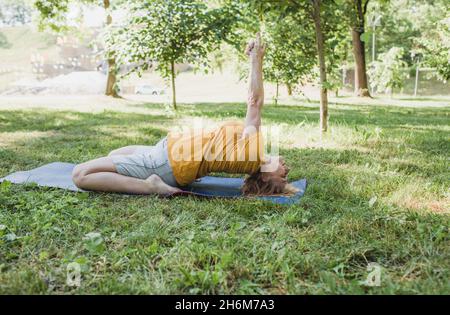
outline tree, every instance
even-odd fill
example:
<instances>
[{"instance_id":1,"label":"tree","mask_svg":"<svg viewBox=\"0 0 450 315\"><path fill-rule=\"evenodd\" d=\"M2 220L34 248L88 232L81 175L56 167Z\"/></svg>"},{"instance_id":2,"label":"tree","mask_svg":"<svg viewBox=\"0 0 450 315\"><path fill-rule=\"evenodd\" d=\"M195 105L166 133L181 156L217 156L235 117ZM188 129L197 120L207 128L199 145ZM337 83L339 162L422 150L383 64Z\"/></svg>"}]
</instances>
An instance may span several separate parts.
<instances>
[{"instance_id":1,"label":"tree","mask_svg":"<svg viewBox=\"0 0 450 315\"><path fill-rule=\"evenodd\" d=\"M327 74L332 67L338 66L335 62L335 58L340 50L336 48L343 37L342 28L344 24L339 22L343 19L343 11L340 7L340 1L331 1L311 0L307 1L293 0L266 1L252 0L235 0L236 2L247 4L247 9L265 17L271 14L278 14L281 22L289 16L297 26L293 31L284 33L284 40L289 41L291 37L295 37L294 31L300 29L305 30L304 35L304 39L309 43L315 43L315 53L311 55L307 55L308 61L318 65L319 69L320 101L320 124L322 132L327 131L328 109L328 100L327 93L328 87ZM296 50L294 46L291 50Z\"/></svg>"},{"instance_id":2,"label":"tree","mask_svg":"<svg viewBox=\"0 0 450 315\"><path fill-rule=\"evenodd\" d=\"M377 31L377 40L376 45L378 53L386 53L393 47L399 47L403 48L404 52L402 59L410 66L415 66L417 70L420 65L436 69L436 77L441 80L445 80L445 72L449 73L449 59L448 55L449 47L449 30L448 22L449 2L445 0L435 0L431 1L415 0L398 0L384 1L381 0L377 1L371 1L367 10L367 15L375 14L381 16L381 24ZM372 33L366 31L366 35Z\"/></svg>"},{"instance_id":3,"label":"tree","mask_svg":"<svg viewBox=\"0 0 450 315\"><path fill-rule=\"evenodd\" d=\"M403 87L404 82L408 77L408 71L407 63L402 59L404 54L404 49L399 47L392 47L388 52L380 54L377 60L373 62L369 71L373 83L376 89L386 93L389 92L392 96L394 89Z\"/></svg>"},{"instance_id":4,"label":"tree","mask_svg":"<svg viewBox=\"0 0 450 315\"><path fill-rule=\"evenodd\" d=\"M107 53L108 71L105 95L109 96L118 97L117 87L116 82L117 84L117 72L116 61L112 53ZM112 21L112 17L110 11L110 0L103 0L104 9L105 9L107 13L106 22L107 27L111 27Z\"/></svg>"},{"instance_id":5,"label":"tree","mask_svg":"<svg viewBox=\"0 0 450 315\"><path fill-rule=\"evenodd\" d=\"M413 9L415 0L395 0L391 1L371 1L367 10L367 16L371 18L375 21L378 16L378 26L376 29L376 52L377 54L386 52L393 47L402 47L407 53L415 49L414 39L419 36L422 27L428 27L423 24L419 16L414 16L414 11ZM373 35L373 30L367 29L365 34L366 43ZM412 60L408 60L409 54L405 53L405 61L410 62Z\"/></svg>"},{"instance_id":6,"label":"tree","mask_svg":"<svg viewBox=\"0 0 450 315\"><path fill-rule=\"evenodd\" d=\"M34 4L39 13L40 20L39 21L39 25L40 29L45 29L47 28L59 33L63 32L67 32L71 30L67 22L67 17L71 5L76 4L83 4L90 5L94 4L101 5L107 13L106 26L110 27L112 23L112 18L110 13L111 7L110 0L78 0L80 1L72 0L36 0ZM116 80L116 71L117 73L115 58L108 57L108 62L107 83L105 89L105 95L116 97L118 98ZM105 51L105 56L110 56L112 55Z\"/></svg>"},{"instance_id":7,"label":"tree","mask_svg":"<svg viewBox=\"0 0 450 315\"><path fill-rule=\"evenodd\" d=\"M351 2L350 8L348 12L350 13L350 20L352 40L353 51L355 66L355 88L358 96L365 97L370 97L366 68L365 47L365 43L362 37L365 32L365 17L369 0L346 0Z\"/></svg>"},{"instance_id":8,"label":"tree","mask_svg":"<svg viewBox=\"0 0 450 315\"><path fill-rule=\"evenodd\" d=\"M32 6L28 0L2 0L0 7L0 27L2 24L5 25L10 26L23 25L31 22L31 10Z\"/></svg>"},{"instance_id":9,"label":"tree","mask_svg":"<svg viewBox=\"0 0 450 315\"><path fill-rule=\"evenodd\" d=\"M420 51L423 56L423 63L428 66L436 70L436 77L440 80L445 82L450 79L450 15L448 12L446 17L436 23L434 30L429 32L427 35L418 39L418 43L420 47Z\"/></svg>"},{"instance_id":10,"label":"tree","mask_svg":"<svg viewBox=\"0 0 450 315\"><path fill-rule=\"evenodd\" d=\"M314 33L319 72L320 98L320 126L322 133L328 131L328 90L330 86L327 76L332 72L333 68L338 66L336 61L341 58L342 49L339 49L339 44L344 40L343 29L344 24L339 22L343 19L343 13L339 2L330 1L312 0L305 2L292 0L289 2L294 4L293 10L298 22L303 23L308 23L308 16L314 24Z\"/></svg>"},{"instance_id":11,"label":"tree","mask_svg":"<svg viewBox=\"0 0 450 315\"><path fill-rule=\"evenodd\" d=\"M267 45L265 60L264 75L265 79L276 84L275 104L278 104L278 93L280 84L285 84L288 89L288 93L292 94L292 87L296 85L302 80L308 77L312 77L313 71L315 64L315 55L314 40L308 35L313 31L311 26L306 29L297 23L295 19L291 16L285 16L281 18L277 15L272 14L264 20L265 30L264 39Z\"/></svg>"},{"instance_id":12,"label":"tree","mask_svg":"<svg viewBox=\"0 0 450 315\"><path fill-rule=\"evenodd\" d=\"M136 65L129 71L140 74L154 65L162 77L171 80L173 108L177 108L176 95L176 74L175 64L180 63L189 63L197 65L207 66L207 59L208 53L218 46L220 42L228 34L227 19L228 15L221 14L220 9L209 9L203 1L189 0L146 0L132 2L131 15L124 28L118 31L113 44L115 55L121 63L132 63Z\"/></svg>"},{"instance_id":13,"label":"tree","mask_svg":"<svg viewBox=\"0 0 450 315\"><path fill-rule=\"evenodd\" d=\"M385 1L370 1L367 11L368 16L375 14L381 16L380 24L376 31L376 48L379 53L387 52L391 47L401 47L405 50L404 60L411 66L414 62L411 58L410 51L417 51L421 46L422 39L436 36L436 31L440 29L440 21L445 20L447 12L449 12L449 5L448 1L444 0L422 1L424 0L397 0ZM371 30L367 30L366 34L372 34Z\"/></svg>"},{"instance_id":14,"label":"tree","mask_svg":"<svg viewBox=\"0 0 450 315\"><path fill-rule=\"evenodd\" d=\"M321 9L321 0L311 0L312 4L312 17L315 25L315 29L317 50L319 62L320 84L320 126L322 132L326 132L328 128L328 99L326 81L327 83L327 75L325 59L325 50L324 43L325 43L322 26Z\"/></svg>"}]
</instances>

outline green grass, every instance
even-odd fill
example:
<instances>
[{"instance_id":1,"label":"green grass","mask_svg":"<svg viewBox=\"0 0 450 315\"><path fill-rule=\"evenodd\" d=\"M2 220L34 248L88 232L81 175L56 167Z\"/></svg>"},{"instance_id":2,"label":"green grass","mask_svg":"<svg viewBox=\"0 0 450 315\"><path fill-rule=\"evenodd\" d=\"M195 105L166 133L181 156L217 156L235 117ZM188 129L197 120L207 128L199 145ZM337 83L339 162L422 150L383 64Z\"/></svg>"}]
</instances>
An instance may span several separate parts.
<instances>
[{"instance_id":1,"label":"green grass","mask_svg":"<svg viewBox=\"0 0 450 315\"><path fill-rule=\"evenodd\" d=\"M160 199L154 196L125 196L116 194L76 193L30 186L0 185L0 293L93 293L189 293L390 294L408 293L417 294L450 294L449 197L449 109L342 105L330 107L330 133L321 139L318 129L318 108L298 106L266 106L264 113L264 124L280 125L283 132L281 152L291 167L290 179L308 178L309 185L305 196L298 205L287 207L251 200L198 200L191 198ZM178 115L165 115L163 105L130 105L131 112L106 111L101 113L83 113L75 111L53 111L46 109L0 111L0 176L55 161L80 162L103 155L120 146L135 144L154 144L173 126L198 116L213 121L244 117L244 104L211 104L181 105ZM77 262L81 265L82 277L80 288L69 287L66 283L67 264ZM376 261L382 268L380 287L369 287L362 284L368 275L367 264ZM92 231L101 235L89 240L85 236Z\"/></svg>"}]
</instances>

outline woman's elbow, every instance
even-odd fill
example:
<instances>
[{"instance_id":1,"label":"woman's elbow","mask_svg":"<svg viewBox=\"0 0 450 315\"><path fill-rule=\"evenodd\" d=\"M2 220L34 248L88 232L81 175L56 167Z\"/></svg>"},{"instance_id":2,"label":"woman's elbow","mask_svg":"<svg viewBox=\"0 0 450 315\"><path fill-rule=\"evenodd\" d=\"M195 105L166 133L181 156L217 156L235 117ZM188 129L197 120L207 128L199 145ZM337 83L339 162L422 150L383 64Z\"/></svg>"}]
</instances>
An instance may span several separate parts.
<instances>
[{"instance_id":1,"label":"woman's elbow","mask_svg":"<svg viewBox=\"0 0 450 315\"><path fill-rule=\"evenodd\" d=\"M264 98L260 96L249 95L247 103L249 107L256 108L258 109L262 107L264 102Z\"/></svg>"}]
</instances>

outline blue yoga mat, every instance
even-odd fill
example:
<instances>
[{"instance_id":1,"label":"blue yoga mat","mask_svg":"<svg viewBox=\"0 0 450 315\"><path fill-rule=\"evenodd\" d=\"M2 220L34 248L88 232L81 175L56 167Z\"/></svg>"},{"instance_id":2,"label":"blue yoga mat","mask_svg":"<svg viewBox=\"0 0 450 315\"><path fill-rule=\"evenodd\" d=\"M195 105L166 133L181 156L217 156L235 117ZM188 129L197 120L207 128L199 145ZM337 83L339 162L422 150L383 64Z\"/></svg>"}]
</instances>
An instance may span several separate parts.
<instances>
[{"instance_id":1,"label":"blue yoga mat","mask_svg":"<svg viewBox=\"0 0 450 315\"><path fill-rule=\"evenodd\" d=\"M75 164L59 162L55 162L27 171L16 172L0 179L0 182L7 180L15 184L35 183L39 186L59 188L74 191L83 191L73 183L71 174ZM235 198L244 197L239 189L243 183L243 178L230 178L206 176L188 186L182 188L185 193L177 193L172 196L183 195L192 195L202 197L212 197ZM290 183L300 190L294 196L257 196L258 199L271 201L277 204L293 204L299 201L305 192L307 184L305 179L295 181Z\"/></svg>"}]
</instances>

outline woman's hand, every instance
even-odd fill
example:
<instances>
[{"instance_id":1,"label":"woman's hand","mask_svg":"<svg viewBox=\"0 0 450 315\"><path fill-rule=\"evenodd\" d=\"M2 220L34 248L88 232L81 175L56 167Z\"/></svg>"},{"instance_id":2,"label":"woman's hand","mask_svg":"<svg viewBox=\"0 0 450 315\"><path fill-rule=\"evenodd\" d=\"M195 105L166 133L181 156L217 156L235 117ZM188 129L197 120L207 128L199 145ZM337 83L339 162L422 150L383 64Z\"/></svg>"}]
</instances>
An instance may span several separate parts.
<instances>
[{"instance_id":1,"label":"woman's hand","mask_svg":"<svg viewBox=\"0 0 450 315\"><path fill-rule=\"evenodd\" d=\"M245 54L250 57L251 60L255 60L262 61L263 57L264 57L266 45L262 42L260 33L258 32L255 39L250 40L245 50Z\"/></svg>"}]
</instances>

